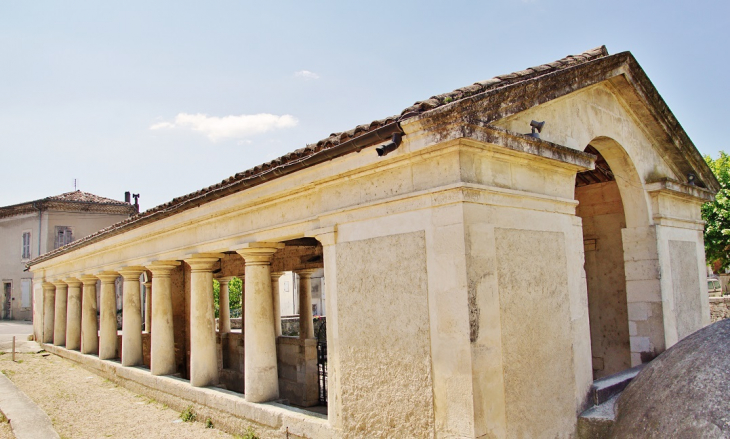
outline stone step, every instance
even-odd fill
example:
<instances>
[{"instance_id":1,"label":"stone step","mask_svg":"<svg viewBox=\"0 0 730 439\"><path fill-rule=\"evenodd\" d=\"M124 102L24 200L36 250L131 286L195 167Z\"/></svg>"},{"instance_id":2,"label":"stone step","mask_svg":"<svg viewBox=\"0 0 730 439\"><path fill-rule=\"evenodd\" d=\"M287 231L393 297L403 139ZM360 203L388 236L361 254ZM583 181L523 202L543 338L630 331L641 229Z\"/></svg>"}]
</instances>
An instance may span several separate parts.
<instances>
[{"instance_id":1,"label":"stone step","mask_svg":"<svg viewBox=\"0 0 730 439\"><path fill-rule=\"evenodd\" d=\"M615 403L619 395L615 395L599 405L594 406L583 412L578 418L578 439L604 439L609 437L610 432L615 420Z\"/></svg>"},{"instance_id":2,"label":"stone step","mask_svg":"<svg viewBox=\"0 0 730 439\"><path fill-rule=\"evenodd\" d=\"M596 380L591 387L590 394L591 403L595 406L599 406L621 392L640 371L645 365L640 365L613 375Z\"/></svg>"}]
</instances>

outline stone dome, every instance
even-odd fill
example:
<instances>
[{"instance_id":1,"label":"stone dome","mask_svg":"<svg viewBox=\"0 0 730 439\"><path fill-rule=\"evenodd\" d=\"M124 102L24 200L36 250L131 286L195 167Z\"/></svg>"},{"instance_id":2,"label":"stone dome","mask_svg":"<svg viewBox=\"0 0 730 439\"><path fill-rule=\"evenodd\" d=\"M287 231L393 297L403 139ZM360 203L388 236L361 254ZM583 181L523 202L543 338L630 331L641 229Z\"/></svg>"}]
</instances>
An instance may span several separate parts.
<instances>
[{"instance_id":1,"label":"stone dome","mask_svg":"<svg viewBox=\"0 0 730 439\"><path fill-rule=\"evenodd\" d=\"M616 418L611 437L624 439L635 438L730 438L730 318L715 323L690 335L663 353L645 367L618 398L616 408Z\"/></svg>"}]
</instances>

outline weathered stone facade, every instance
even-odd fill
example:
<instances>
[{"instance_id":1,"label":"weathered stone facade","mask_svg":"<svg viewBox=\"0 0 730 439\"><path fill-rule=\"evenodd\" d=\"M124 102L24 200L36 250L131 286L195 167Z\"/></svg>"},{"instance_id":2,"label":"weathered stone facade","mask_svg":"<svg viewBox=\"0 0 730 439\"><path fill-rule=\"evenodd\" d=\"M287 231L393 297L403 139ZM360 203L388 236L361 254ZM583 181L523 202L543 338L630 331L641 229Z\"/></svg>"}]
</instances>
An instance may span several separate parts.
<instances>
[{"instance_id":1,"label":"weathered stone facade","mask_svg":"<svg viewBox=\"0 0 730 439\"><path fill-rule=\"evenodd\" d=\"M263 436L334 437L570 437L576 434L577 415L592 403L587 396L594 379L649 361L683 337L709 323L700 207L718 188L717 181L630 53L611 55L600 49L480 83L415 104L400 115L357 127L136 216L107 231L32 261L37 300L49 302L48 311L36 313L36 336L47 337L44 321L53 309L51 297L89 277L121 272L125 277L125 291L137 292L140 273L151 273L152 307L149 372L128 366L144 364L144 345L137 320L125 321L120 364L76 353L66 333L66 348L48 345L48 349L166 398L180 398L208 407L217 426L237 416L255 424ZM309 406L316 381L311 277L316 270L324 270L327 346L327 418L281 404L283 399ZM216 333L212 289L213 277L220 279L222 299L230 276L244 277L243 332L232 331L227 317L222 317ZM277 284L284 270L299 272L299 338L283 336ZM539 136L527 134L533 121L547 121ZM125 315L139 313L139 303L125 299ZM74 313L72 325L82 326ZM239 393L216 389L217 384Z\"/></svg>"}]
</instances>

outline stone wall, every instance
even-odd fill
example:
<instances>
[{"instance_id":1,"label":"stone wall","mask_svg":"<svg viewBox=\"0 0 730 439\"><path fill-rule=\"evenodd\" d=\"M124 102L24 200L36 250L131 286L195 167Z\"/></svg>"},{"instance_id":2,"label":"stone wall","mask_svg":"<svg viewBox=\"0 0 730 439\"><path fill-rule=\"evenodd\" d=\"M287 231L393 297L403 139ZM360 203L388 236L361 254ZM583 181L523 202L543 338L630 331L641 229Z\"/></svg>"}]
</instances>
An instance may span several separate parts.
<instances>
[{"instance_id":1,"label":"stone wall","mask_svg":"<svg viewBox=\"0 0 730 439\"><path fill-rule=\"evenodd\" d=\"M730 296L726 296L724 297L713 297L709 298L710 306L710 312L711 322L713 323L717 321L725 319L730 318Z\"/></svg>"},{"instance_id":2,"label":"stone wall","mask_svg":"<svg viewBox=\"0 0 730 439\"><path fill-rule=\"evenodd\" d=\"M430 338L425 233L413 232L337 244L336 264L337 270L337 291L348 293L337 296L337 323L339 350L339 384L341 390L343 437L435 437L433 389L431 370Z\"/></svg>"},{"instance_id":3,"label":"stone wall","mask_svg":"<svg viewBox=\"0 0 730 439\"><path fill-rule=\"evenodd\" d=\"M281 319L282 325L282 334L286 336L299 336L299 316L296 317L284 317ZM314 330L315 336L327 319L322 316L316 316L314 319ZM230 318L231 329L235 329L242 330L242 319L240 318ZM216 328L218 331L219 325L219 319L216 319Z\"/></svg>"},{"instance_id":4,"label":"stone wall","mask_svg":"<svg viewBox=\"0 0 730 439\"><path fill-rule=\"evenodd\" d=\"M298 406L307 407L318 404L318 375L316 341L312 339L302 340L295 337L277 337L277 365L279 378L280 398ZM244 394L245 348L244 335L240 332L216 333L218 364L220 382L226 389Z\"/></svg>"},{"instance_id":5,"label":"stone wall","mask_svg":"<svg viewBox=\"0 0 730 439\"><path fill-rule=\"evenodd\" d=\"M591 337L592 360L594 380L631 368L630 339L623 245L621 231L626 227L623 206L618 186L615 181L593 184L576 188L575 197L580 203L576 212L582 219L584 244L585 264Z\"/></svg>"}]
</instances>

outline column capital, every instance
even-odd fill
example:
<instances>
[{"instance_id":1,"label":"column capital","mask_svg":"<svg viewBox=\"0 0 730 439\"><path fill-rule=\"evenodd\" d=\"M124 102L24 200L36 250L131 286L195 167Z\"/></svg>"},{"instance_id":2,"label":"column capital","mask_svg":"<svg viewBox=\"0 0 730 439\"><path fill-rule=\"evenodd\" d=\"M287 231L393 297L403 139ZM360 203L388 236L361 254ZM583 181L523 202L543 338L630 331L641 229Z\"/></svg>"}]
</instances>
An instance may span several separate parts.
<instances>
[{"instance_id":1,"label":"column capital","mask_svg":"<svg viewBox=\"0 0 730 439\"><path fill-rule=\"evenodd\" d=\"M141 274L147 269L142 266L126 266L118 270L118 273L123 277L125 281L130 280L138 279Z\"/></svg>"},{"instance_id":2,"label":"column capital","mask_svg":"<svg viewBox=\"0 0 730 439\"><path fill-rule=\"evenodd\" d=\"M78 278L74 276L75 277L68 277L63 279L63 282L67 284L70 287L79 287L82 283Z\"/></svg>"},{"instance_id":3,"label":"column capital","mask_svg":"<svg viewBox=\"0 0 730 439\"><path fill-rule=\"evenodd\" d=\"M191 266L192 271L211 271L214 264L224 257L224 253L199 253L195 254L187 255L183 260Z\"/></svg>"},{"instance_id":4,"label":"column capital","mask_svg":"<svg viewBox=\"0 0 730 439\"><path fill-rule=\"evenodd\" d=\"M272 280L273 279L277 279L284 275L287 272L283 271L278 271L274 272L270 272Z\"/></svg>"},{"instance_id":5,"label":"column capital","mask_svg":"<svg viewBox=\"0 0 730 439\"><path fill-rule=\"evenodd\" d=\"M271 242L255 242L244 244L234 250L245 259L245 265L269 265L273 254L280 249L285 247L285 243Z\"/></svg>"},{"instance_id":6,"label":"column capital","mask_svg":"<svg viewBox=\"0 0 730 439\"><path fill-rule=\"evenodd\" d=\"M318 268L310 268L306 269L301 269L293 271L300 277L303 278L312 278L310 277L320 269Z\"/></svg>"},{"instance_id":7,"label":"column capital","mask_svg":"<svg viewBox=\"0 0 730 439\"><path fill-rule=\"evenodd\" d=\"M176 268L181 265L181 262L176 260L160 260L154 261L146 265L147 269L152 272L153 277L169 277L172 270Z\"/></svg>"},{"instance_id":8,"label":"column capital","mask_svg":"<svg viewBox=\"0 0 730 439\"><path fill-rule=\"evenodd\" d=\"M95 276L99 279L101 280L102 284L114 283L119 275L119 273L115 271L101 271L103 272L98 272Z\"/></svg>"},{"instance_id":9,"label":"column capital","mask_svg":"<svg viewBox=\"0 0 730 439\"><path fill-rule=\"evenodd\" d=\"M236 276L223 276L221 277L217 277L213 278L215 279L221 284L227 284Z\"/></svg>"},{"instance_id":10,"label":"column capital","mask_svg":"<svg viewBox=\"0 0 730 439\"><path fill-rule=\"evenodd\" d=\"M56 288L65 288L67 287L67 283L63 280L61 279L54 279L50 281L50 282L54 284Z\"/></svg>"},{"instance_id":11,"label":"column capital","mask_svg":"<svg viewBox=\"0 0 730 439\"><path fill-rule=\"evenodd\" d=\"M305 237L312 237L318 240L323 246L327 246L336 244L337 226L333 224L333 226L316 229L310 231L305 233Z\"/></svg>"},{"instance_id":12,"label":"column capital","mask_svg":"<svg viewBox=\"0 0 730 439\"><path fill-rule=\"evenodd\" d=\"M96 285L98 279L96 276L88 274L84 274L82 275L81 275L79 279L80 279L84 286Z\"/></svg>"},{"instance_id":13,"label":"column capital","mask_svg":"<svg viewBox=\"0 0 730 439\"><path fill-rule=\"evenodd\" d=\"M47 281L43 281L42 286L43 290L55 290L55 285L51 282Z\"/></svg>"}]
</instances>

